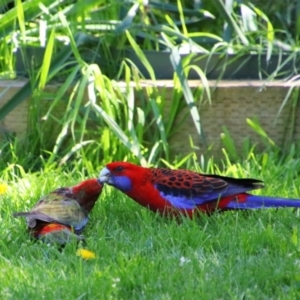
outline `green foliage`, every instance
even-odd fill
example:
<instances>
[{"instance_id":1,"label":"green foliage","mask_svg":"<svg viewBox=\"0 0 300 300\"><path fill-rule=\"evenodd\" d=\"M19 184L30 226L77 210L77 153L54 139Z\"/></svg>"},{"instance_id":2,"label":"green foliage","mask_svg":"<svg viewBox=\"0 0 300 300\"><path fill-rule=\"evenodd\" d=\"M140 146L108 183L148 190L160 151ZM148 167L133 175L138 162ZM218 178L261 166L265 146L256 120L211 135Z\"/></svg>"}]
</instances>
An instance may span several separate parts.
<instances>
[{"instance_id":1,"label":"green foliage","mask_svg":"<svg viewBox=\"0 0 300 300\"><path fill-rule=\"evenodd\" d=\"M283 18L286 11L290 17L294 2L265 6L256 0L251 3L236 1L194 1L195 7L188 1L150 1L146 7L141 1L36 1L17 1L9 9L9 0L1 2L0 43L0 78L13 78L19 75L13 64L22 62L30 81L0 111L0 119L31 95L31 104L28 134L22 140L11 135L1 139L0 181L8 186L8 191L0 196L0 296L4 299L40 299L42 294L45 298L118 299L162 298L166 299L273 298L299 298L299 231L295 225L299 216L298 211L288 209L251 212L235 212L192 220L184 220L179 224L173 220L166 220L142 208L126 197L106 187L86 229L87 248L96 254L96 260L82 261L76 254L76 244L70 244L60 252L55 247L29 240L24 221L11 218L13 212L30 208L40 196L62 185L71 185L87 177L95 177L103 163L115 160L128 160L143 164L192 169L201 172L262 179L267 183L264 194L300 198L298 145L292 145L282 149L270 139L257 120L247 120L249 125L260 137L269 150L259 156L255 152L255 146L246 138L240 153L227 129L223 127L224 160L218 164L211 158L198 157L193 151L187 156L173 158L168 142L187 116L180 113L187 105L201 139L205 143L195 99L187 83L188 73L194 69L205 85L200 95L210 96L204 70L194 65L194 54L180 58L180 45L186 44L210 58L213 53L220 53L230 62L230 53L265 53L269 61L272 53L298 49L299 26L299 4L296 10L296 19ZM142 87L141 75L132 61L116 56L111 47L121 49L131 47L140 58L151 78L155 80L155 74L142 49L169 50L174 73L171 108L165 101L166 89L150 86ZM43 44L43 56L40 60L34 55L26 62L27 45L38 47ZM281 110L291 96L294 108L298 100L298 91L294 88L283 102ZM269 77L274 78L288 60L279 63L277 71ZM285 24L284 30L278 30L280 22ZM116 84L119 79L124 79L124 85ZM295 52L288 59L293 60L297 57ZM135 94L131 85L132 80L136 86Z\"/></svg>"},{"instance_id":2,"label":"green foliage","mask_svg":"<svg viewBox=\"0 0 300 300\"><path fill-rule=\"evenodd\" d=\"M241 149L243 151L238 151L234 141L230 134L229 130L224 126L222 126L223 131L221 135L221 139L224 147L223 152L226 158L227 163L251 159L255 155L255 151L256 145L250 142L249 137L245 137L242 144ZM280 153L280 147L273 142L275 141L272 140L261 126L257 120L252 120L247 118L246 120L248 125L249 125L260 138L262 145L263 143L267 152Z\"/></svg>"},{"instance_id":3,"label":"green foliage","mask_svg":"<svg viewBox=\"0 0 300 300\"><path fill-rule=\"evenodd\" d=\"M211 1L191 4L187 1L151 1L146 5L140 1L127 2L117 1L83 1L46 1L42 3L35 1L17 1L8 8L9 1L3 2L0 26L0 51L1 77L13 77L18 75L19 70L13 67L15 61L26 70L25 75L29 77L29 82L0 109L0 120L31 95L31 104L28 135L21 142L13 137L3 141L1 148L2 157L8 158L0 163L5 169L7 161L25 164L26 169L37 170L46 164L50 166L84 162L86 157L96 162L128 159L145 164L154 164L161 159L169 162L173 156L168 143L184 120L180 112L185 105L189 108L190 116L193 120L202 144L207 147L196 101L186 79L193 70L201 80L204 87L199 98L205 95L210 102L210 91L206 77L206 70L197 66L194 52L182 58L181 47L195 50L210 60L213 54L221 53L220 60L226 60L224 66L233 62L230 55L248 52L267 55L267 62L273 52L285 52L287 39L278 44L280 35L269 17L259 5L237 1ZM170 108L166 105L162 89L148 86L142 90L140 81L145 74L136 69L135 64L117 51L131 48L137 55L151 79L155 80L155 73L143 50L148 49L169 51L171 65L174 70L172 104ZM239 158L231 144L228 132L223 140L232 159ZM30 59L26 60L30 45L42 51L42 57L38 58L38 52L33 52ZM278 62L278 68L269 78L274 78L288 61ZM114 80L125 80L124 89L117 85ZM130 85L133 80L138 90L135 94ZM296 63L295 53L287 59ZM250 149L245 142L245 151ZM23 151L29 155L24 159ZM220 79L225 70L220 71ZM292 49L297 47L296 41ZM60 87L54 87L59 82Z\"/></svg>"},{"instance_id":4,"label":"green foliage","mask_svg":"<svg viewBox=\"0 0 300 300\"><path fill-rule=\"evenodd\" d=\"M0 228L1 232L0 253L1 278L0 293L2 299L19 299L23 298L38 299L43 295L47 298L68 299L72 298L95 299L119 298L134 299L148 298L193 299L229 298L238 299L243 297L256 298L285 298L287 292L297 298L299 297L299 275L297 262L299 255L299 231L295 225L300 217L297 210L287 209L251 211L247 213L239 211L216 214L210 217L204 215L194 220L181 219L181 222L165 219L145 209L120 193L106 186L101 197L91 215L89 223L85 231L86 245L78 245L95 253L96 259L85 261L76 255L77 247L73 242L60 251L54 246L30 240L25 229L25 220L12 218L12 212L29 209L40 196L61 185L70 185L86 177L95 176L101 167L83 171L77 166L66 172L61 168L44 168L41 172L27 173L20 166L13 164L1 173L2 182L8 185L8 191L0 196ZM239 163L224 162L224 170L220 170L218 166L211 160L204 165L193 157L184 162L185 166L202 172L263 179L266 183L266 188L258 193L269 195L280 195L284 197L300 198L299 179L300 161L294 148L284 160L273 152L265 153L261 156L250 155L249 160Z\"/></svg>"},{"instance_id":5,"label":"green foliage","mask_svg":"<svg viewBox=\"0 0 300 300\"><path fill-rule=\"evenodd\" d=\"M47 162L50 166L54 163L63 164L72 161L80 162L82 156L88 156L95 161L131 158L135 157L143 164L152 163L160 157L164 157L168 160L170 156L168 140L174 132L174 124L182 106L180 86L175 93L172 107L166 111L165 104L157 88L148 87L146 91L147 95L140 95L138 100L128 82L133 79L139 85L139 76L134 69L130 68L130 62L121 62L119 74L125 79L126 85L125 89L119 88L114 81L109 80L103 72L103 66L92 63L99 57L99 53L90 54L90 44L104 50L112 42L111 37L121 39L120 35L125 34L135 50L140 49L127 30L129 23L133 21L130 13L142 12L143 6L137 3L133 5L125 18L116 27L113 20L128 6L117 1L108 4L104 2L91 2L83 7L80 2L70 3L63 1L53 3L46 8L37 7L37 2L23 4L19 2L5 14L2 30L12 39L14 32L20 33L19 46L22 55L30 40L43 39L47 42L40 68L31 68L30 62L26 62L24 53L24 66L28 66L30 81L0 109L0 118L4 118L15 107L31 95L30 125L27 138L32 142L9 140L2 148L3 153L14 144L14 155L21 159L24 149L31 156L26 167L34 170ZM91 26L96 20L96 12L99 12L102 26L98 37L92 37L96 30ZM183 92L188 103L195 102L186 82ZM58 89L49 87L49 82L54 79L64 81ZM199 117L195 107L191 110L194 117ZM176 8L174 14L178 13L176 6L167 6L167 10ZM62 45L61 37L68 42L67 46ZM38 27L37 18L44 20ZM31 28L27 27L27 22L33 22ZM80 32L73 34L79 26ZM15 32L12 24L17 24ZM151 64L147 70L151 73ZM78 19L83 20L78 25ZM181 19L183 11L181 7Z\"/></svg>"}]
</instances>

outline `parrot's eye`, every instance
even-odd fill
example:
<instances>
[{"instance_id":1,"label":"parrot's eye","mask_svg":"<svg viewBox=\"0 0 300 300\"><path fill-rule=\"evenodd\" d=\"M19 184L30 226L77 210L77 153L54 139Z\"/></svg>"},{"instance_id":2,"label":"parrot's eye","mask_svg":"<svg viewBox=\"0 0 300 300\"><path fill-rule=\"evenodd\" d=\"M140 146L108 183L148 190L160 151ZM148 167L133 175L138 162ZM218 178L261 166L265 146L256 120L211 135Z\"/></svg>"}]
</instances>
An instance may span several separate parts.
<instances>
[{"instance_id":1,"label":"parrot's eye","mask_svg":"<svg viewBox=\"0 0 300 300\"><path fill-rule=\"evenodd\" d=\"M115 171L120 172L124 170L124 167L120 166L117 166L115 169Z\"/></svg>"}]
</instances>

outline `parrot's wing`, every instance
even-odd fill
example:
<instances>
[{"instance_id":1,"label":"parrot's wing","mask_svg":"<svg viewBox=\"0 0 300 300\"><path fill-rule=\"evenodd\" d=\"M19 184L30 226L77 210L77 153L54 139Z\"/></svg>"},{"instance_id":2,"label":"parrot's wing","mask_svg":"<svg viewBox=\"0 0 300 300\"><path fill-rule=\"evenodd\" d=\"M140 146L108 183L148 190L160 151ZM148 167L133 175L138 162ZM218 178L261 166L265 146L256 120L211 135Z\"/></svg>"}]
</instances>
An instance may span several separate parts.
<instances>
[{"instance_id":1,"label":"parrot's wing","mask_svg":"<svg viewBox=\"0 0 300 300\"><path fill-rule=\"evenodd\" d=\"M49 201L45 198L39 201L35 207L31 211L27 212L23 212L15 213L14 216L17 217L22 216L27 218L27 222L29 227L31 228L35 227L36 223L35 220L39 220L44 221L49 223L54 222L63 224L74 227L75 230L80 230L87 224L88 218L88 214L86 210L81 207L77 201L71 198L59 197L53 199L53 198Z\"/></svg>"},{"instance_id":2,"label":"parrot's wing","mask_svg":"<svg viewBox=\"0 0 300 300\"><path fill-rule=\"evenodd\" d=\"M45 222L49 223L57 221L53 218L43 213L35 211L31 211L29 212L22 212L14 213L13 216L16 217L26 217L27 219L27 221L28 227L33 228L36 226L36 220L44 221Z\"/></svg>"},{"instance_id":3,"label":"parrot's wing","mask_svg":"<svg viewBox=\"0 0 300 300\"><path fill-rule=\"evenodd\" d=\"M29 211L31 212L22 212L14 213L13 216L16 217L25 217L33 219L35 219L47 222L51 222L56 221L51 217L50 217L47 215L40 212L32 211L33 212Z\"/></svg>"},{"instance_id":4,"label":"parrot's wing","mask_svg":"<svg viewBox=\"0 0 300 300\"><path fill-rule=\"evenodd\" d=\"M63 198L51 201L45 201L43 204L36 207L35 210L36 211L44 213L55 221L66 225L74 227L75 230L79 230L83 228L86 224L88 220L88 214L86 210L82 208L76 200L72 198L67 198L63 197Z\"/></svg>"},{"instance_id":5,"label":"parrot's wing","mask_svg":"<svg viewBox=\"0 0 300 300\"><path fill-rule=\"evenodd\" d=\"M86 210L82 208L76 200L72 198L63 197L59 198L59 197L51 201L43 201L38 204L33 210L38 215L42 214L47 216L50 221L45 222L56 222L70 226L74 227L76 231L80 230L87 224L88 218L88 214ZM43 221L45 219L40 219Z\"/></svg>"},{"instance_id":6,"label":"parrot's wing","mask_svg":"<svg viewBox=\"0 0 300 300\"><path fill-rule=\"evenodd\" d=\"M239 179L214 175L204 175L185 170L153 169L152 177L155 188L160 191L161 196L170 202L175 206L179 208L192 209L199 205L212 201L218 201L219 198L246 192L263 186L261 181L253 179Z\"/></svg>"}]
</instances>

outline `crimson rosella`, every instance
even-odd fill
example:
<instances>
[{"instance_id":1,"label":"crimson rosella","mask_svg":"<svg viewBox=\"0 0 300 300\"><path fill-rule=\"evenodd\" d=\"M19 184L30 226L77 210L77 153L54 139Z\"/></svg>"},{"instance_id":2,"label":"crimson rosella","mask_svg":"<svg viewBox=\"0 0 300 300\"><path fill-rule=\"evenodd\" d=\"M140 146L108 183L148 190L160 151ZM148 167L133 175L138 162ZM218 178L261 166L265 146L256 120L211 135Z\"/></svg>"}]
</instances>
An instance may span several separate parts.
<instances>
[{"instance_id":1,"label":"crimson rosella","mask_svg":"<svg viewBox=\"0 0 300 300\"><path fill-rule=\"evenodd\" d=\"M113 162L106 165L101 171L98 180L101 184L106 183L116 188L143 206L160 213L164 215L175 215L182 214L191 217L197 212L211 213L216 210L220 211L237 209L242 210L275 207L300 207L300 201L298 200L261 196L249 194L248 191L261 188L264 186L262 181L254 179L240 179L216 175L205 175L187 170L174 170L163 168L146 168L126 162Z\"/></svg>"},{"instance_id":2,"label":"crimson rosella","mask_svg":"<svg viewBox=\"0 0 300 300\"><path fill-rule=\"evenodd\" d=\"M27 212L20 212L12 214L15 217L26 217L28 230L31 236L35 238L57 243L63 244L73 239L82 241L83 237L81 234L88 221L88 214L93 208L102 190L103 185L95 179L88 179L72 187L65 187L59 188L41 198L31 210Z\"/></svg>"}]
</instances>

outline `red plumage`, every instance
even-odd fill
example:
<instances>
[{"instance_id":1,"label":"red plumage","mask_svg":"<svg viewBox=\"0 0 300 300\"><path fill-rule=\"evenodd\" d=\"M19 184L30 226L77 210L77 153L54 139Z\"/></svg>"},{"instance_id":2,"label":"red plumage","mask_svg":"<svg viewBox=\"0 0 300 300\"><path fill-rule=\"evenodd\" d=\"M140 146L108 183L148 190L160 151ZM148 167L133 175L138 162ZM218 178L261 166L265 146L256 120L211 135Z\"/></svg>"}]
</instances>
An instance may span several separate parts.
<instances>
[{"instance_id":1,"label":"red plumage","mask_svg":"<svg viewBox=\"0 0 300 300\"><path fill-rule=\"evenodd\" d=\"M216 175L205 175L187 170L173 170L162 168L146 168L125 162L114 162L107 165L100 173L99 182L109 184L120 190L141 205L159 213L169 215L183 214L191 217L197 212L201 211L207 213L211 213L216 210L241 209L256 209L266 207L300 207L300 201L295 200L252 195L247 192L264 186L262 181L254 179L240 179Z\"/></svg>"}]
</instances>

